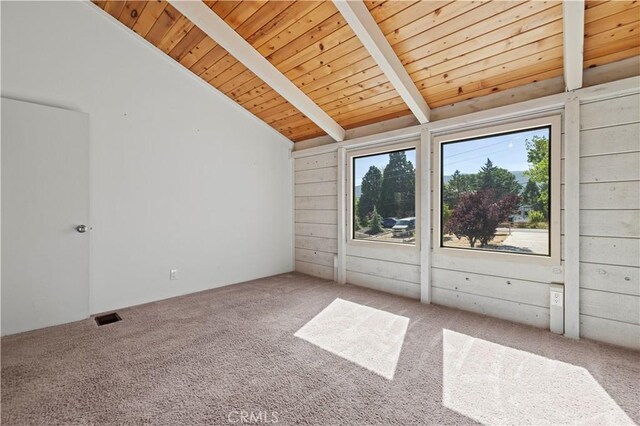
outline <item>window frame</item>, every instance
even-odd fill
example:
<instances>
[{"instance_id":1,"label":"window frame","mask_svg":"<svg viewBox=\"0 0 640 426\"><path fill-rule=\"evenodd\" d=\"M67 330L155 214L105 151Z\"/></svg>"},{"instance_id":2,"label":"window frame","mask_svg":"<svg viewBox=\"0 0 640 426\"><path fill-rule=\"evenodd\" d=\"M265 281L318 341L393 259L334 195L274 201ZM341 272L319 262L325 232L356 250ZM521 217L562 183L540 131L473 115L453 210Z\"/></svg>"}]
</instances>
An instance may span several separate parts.
<instances>
[{"instance_id":1,"label":"window frame","mask_svg":"<svg viewBox=\"0 0 640 426\"><path fill-rule=\"evenodd\" d=\"M420 213L421 209L420 198L420 179L421 175L420 166L420 139L411 139L410 141L380 145L374 147L362 149L354 149L346 151L346 183L347 219L346 223L347 239L347 245L351 246L372 247L385 247L404 250L420 250ZM355 200L353 184L354 172L354 159L358 158L390 153L400 151L410 150L414 149L416 153L415 176L415 213L416 223L414 232L415 238L415 244L408 244L396 242L374 241L354 238L353 226L354 216L353 217Z\"/></svg>"},{"instance_id":2,"label":"window frame","mask_svg":"<svg viewBox=\"0 0 640 426\"><path fill-rule=\"evenodd\" d=\"M507 123L438 135L433 136L433 195L433 246L434 254L457 256L485 260L526 263L544 266L561 266L561 224L562 142L562 116L558 114L544 117L520 120ZM517 132L542 127L550 127L550 167L549 186L550 194L549 247L550 251L549 255L508 252L443 246L442 241L442 161L443 145L449 143L462 142L467 140Z\"/></svg>"}]
</instances>

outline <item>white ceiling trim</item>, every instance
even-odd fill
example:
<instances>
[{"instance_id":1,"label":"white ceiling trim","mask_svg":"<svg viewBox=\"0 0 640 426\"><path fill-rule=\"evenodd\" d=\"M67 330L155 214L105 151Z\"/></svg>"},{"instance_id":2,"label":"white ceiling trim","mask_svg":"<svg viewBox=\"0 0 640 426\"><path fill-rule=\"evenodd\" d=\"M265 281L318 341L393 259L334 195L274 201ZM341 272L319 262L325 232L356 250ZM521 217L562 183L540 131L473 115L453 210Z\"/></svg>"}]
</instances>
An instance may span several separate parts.
<instances>
[{"instance_id":1,"label":"white ceiling trim","mask_svg":"<svg viewBox=\"0 0 640 426\"><path fill-rule=\"evenodd\" d=\"M430 119L430 109L422 95L409 75L386 38L362 0L333 0L335 5L355 33L389 80L420 123L427 123Z\"/></svg>"},{"instance_id":2,"label":"white ceiling trim","mask_svg":"<svg viewBox=\"0 0 640 426\"><path fill-rule=\"evenodd\" d=\"M179 0L168 0L170 4L221 46L230 54L244 65L335 140L339 142L344 140L346 133L343 128L286 77L274 66L239 35L220 17L201 1Z\"/></svg>"},{"instance_id":3,"label":"white ceiling trim","mask_svg":"<svg viewBox=\"0 0 640 426\"><path fill-rule=\"evenodd\" d=\"M563 33L564 41L563 45L564 57L564 75L566 90L569 91L581 88L583 84L583 61L584 43L585 7L584 0L565 0L563 3Z\"/></svg>"}]
</instances>

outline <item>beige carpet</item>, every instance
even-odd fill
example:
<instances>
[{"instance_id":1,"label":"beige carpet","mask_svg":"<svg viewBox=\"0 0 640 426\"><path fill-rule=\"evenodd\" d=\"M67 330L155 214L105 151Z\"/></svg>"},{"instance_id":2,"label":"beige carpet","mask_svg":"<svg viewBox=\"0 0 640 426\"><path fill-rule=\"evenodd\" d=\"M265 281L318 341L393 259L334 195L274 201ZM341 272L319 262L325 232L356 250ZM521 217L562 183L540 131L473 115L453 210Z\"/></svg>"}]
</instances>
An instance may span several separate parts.
<instances>
[{"instance_id":1,"label":"beige carpet","mask_svg":"<svg viewBox=\"0 0 640 426\"><path fill-rule=\"evenodd\" d=\"M2 338L2 423L19 425L52 424L274 424L476 424L623 424L640 421L640 353L586 341L575 342L542 330L438 306L426 306L410 300L351 286L343 286L298 274L287 274L118 311L123 321L97 328L93 319Z\"/></svg>"}]
</instances>

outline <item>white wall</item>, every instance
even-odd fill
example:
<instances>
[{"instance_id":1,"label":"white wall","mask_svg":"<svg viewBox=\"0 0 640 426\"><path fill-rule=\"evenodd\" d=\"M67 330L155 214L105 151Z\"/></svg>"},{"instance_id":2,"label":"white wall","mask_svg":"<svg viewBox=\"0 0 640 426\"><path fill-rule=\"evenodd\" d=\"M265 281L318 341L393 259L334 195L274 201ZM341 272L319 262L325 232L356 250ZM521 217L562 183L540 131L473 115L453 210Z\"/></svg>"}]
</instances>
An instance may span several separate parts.
<instances>
[{"instance_id":1,"label":"white wall","mask_svg":"<svg viewBox=\"0 0 640 426\"><path fill-rule=\"evenodd\" d=\"M640 95L636 94L581 104L580 112L581 119L580 146L580 187L581 193L580 216L580 332L582 336L640 349Z\"/></svg>"},{"instance_id":2,"label":"white wall","mask_svg":"<svg viewBox=\"0 0 640 426\"><path fill-rule=\"evenodd\" d=\"M91 312L95 313L275 274L292 270L292 168L288 153L291 143L182 68L156 49L91 4L72 2L2 2L2 96L57 106L88 113L90 117L91 157ZM179 280L169 281L170 268L178 268Z\"/></svg>"}]
</instances>

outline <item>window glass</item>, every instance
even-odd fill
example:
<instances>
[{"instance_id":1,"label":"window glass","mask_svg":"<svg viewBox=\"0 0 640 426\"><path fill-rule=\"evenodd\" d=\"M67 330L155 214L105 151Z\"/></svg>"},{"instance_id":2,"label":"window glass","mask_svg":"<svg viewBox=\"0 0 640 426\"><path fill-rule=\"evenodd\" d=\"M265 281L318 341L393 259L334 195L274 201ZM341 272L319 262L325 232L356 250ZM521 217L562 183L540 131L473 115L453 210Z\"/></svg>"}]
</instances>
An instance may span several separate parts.
<instances>
[{"instance_id":1,"label":"window glass","mask_svg":"<svg viewBox=\"0 0 640 426\"><path fill-rule=\"evenodd\" d=\"M353 214L352 221L353 239L380 242L388 242L415 245L415 187L416 149L412 148L403 150L357 157L353 157L352 161L353 179Z\"/></svg>"},{"instance_id":2,"label":"window glass","mask_svg":"<svg viewBox=\"0 0 640 426\"><path fill-rule=\"evenodd\" d=\"M451 142L441 143L441 246L477 250L486 250L549 256L550 252L549 214L550 210L550 126Z\"/></svg>"}]
</instances>

